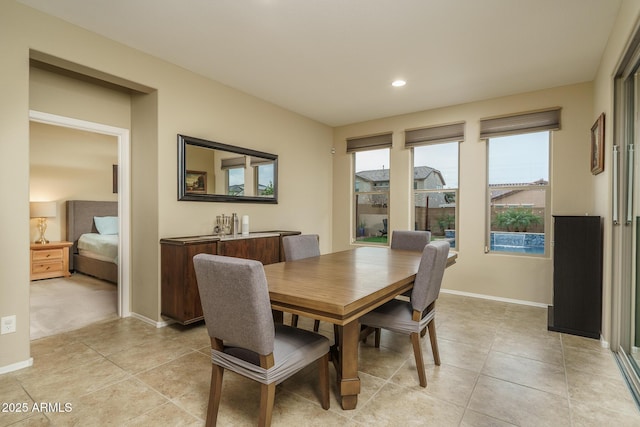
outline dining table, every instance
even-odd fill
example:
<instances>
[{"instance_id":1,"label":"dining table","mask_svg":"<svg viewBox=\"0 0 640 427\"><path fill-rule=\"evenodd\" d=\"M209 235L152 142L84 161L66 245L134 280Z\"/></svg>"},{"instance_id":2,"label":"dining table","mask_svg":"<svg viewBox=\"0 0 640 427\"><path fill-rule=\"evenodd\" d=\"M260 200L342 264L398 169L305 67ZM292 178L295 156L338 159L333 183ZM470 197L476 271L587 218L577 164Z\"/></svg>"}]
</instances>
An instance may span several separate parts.
<instances>
[{"instance_id":1,"label":"dining table","mask_svg":"<svg viewBox=\"0 0 640 427\"><path fill-rule=\"evenodd\" d=\"M337 391L343 409L355 409L360 388L360 380L358 376L358 349L360 338L360 317L379 306L412 288L421 258L421 252L393 249L386 247L358 246L351 249L299 260L276 263L264 266L272 308L275 313L284 312L332 323L337 334L336 343L332 348L331 357L337 373ZM450 250L447 267L456 263L457 253Z\"/></svg>"}]
</instances>

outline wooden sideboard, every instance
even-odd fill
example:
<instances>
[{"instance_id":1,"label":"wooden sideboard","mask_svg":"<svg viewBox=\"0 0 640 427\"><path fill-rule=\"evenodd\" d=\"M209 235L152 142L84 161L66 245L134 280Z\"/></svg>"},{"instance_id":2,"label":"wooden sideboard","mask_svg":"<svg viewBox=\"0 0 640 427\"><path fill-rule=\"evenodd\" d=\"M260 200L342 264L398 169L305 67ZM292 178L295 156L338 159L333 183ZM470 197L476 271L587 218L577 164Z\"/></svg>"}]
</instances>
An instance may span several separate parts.
<instances>
[{"instance_id":1,"label":"wooden sideboard","mask_svg":"<svg viewBox=\"0 0 640 427\"><path fill-rule=\"evenodd\" d=\"M285 260L281 240L283 236L300 234L300 232L286 231L252 233L248 236L239 236L235 238L231 236L199 236L164 238L160 240L161 250L161 314L182 324L189 324L203 319L203 315L192 258L197 254L204 253L258 260L267 265Z\"/></svg>"}]
</instances>

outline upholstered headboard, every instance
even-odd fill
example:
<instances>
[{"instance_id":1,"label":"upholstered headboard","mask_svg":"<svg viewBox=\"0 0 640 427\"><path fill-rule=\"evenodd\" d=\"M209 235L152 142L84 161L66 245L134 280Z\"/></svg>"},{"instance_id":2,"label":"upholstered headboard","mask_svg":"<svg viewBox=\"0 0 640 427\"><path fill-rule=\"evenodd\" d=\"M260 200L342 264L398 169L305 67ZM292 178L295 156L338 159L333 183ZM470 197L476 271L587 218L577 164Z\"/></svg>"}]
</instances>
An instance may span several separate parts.
<instances>
[{"instance_id":1,"label":"upholstered headboard","mask_svg":"<svg viewBox=\"0 0 640 427\"><path fill-rule=\"evenodd\" d=\"M66 215L67 219L66 223L67 241L72 242L73 244L71 255L77 253L77 245L79 237L85 233L97 232L94 222L94 216L118 216L118 203L111 201L96 201L70 200L66 202ZM70 269L73 270L73 256L70 256L69 265Z\"/></svg>"}]
</instances>

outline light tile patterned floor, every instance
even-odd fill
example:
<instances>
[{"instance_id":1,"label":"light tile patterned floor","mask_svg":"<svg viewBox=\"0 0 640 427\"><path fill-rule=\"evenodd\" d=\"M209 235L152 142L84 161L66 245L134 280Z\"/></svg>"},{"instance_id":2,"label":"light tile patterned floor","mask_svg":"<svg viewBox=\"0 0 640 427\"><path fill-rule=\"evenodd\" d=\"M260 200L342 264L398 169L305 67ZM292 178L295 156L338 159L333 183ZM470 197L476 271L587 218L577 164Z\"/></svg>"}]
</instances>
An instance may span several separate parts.
<instances>
[{"instance_id":1,"label":"light tile patterned floor","mask_svg":"<svg viewBox=\"0 0 640 427\"><path fill-rule=\"evenodd\" d=\"M428 339L422 340L427 366L428 388L419 388L410 342L406 337L382 331L382 348L376 350L370 342L361 345L360 358L362 387L357 410L343 412L335 396L335 378L332 374L331 410L321 410L317 394L317 375L314 367L307 368L277 388L273 422L275 426L393 426L401 425L466 426L599 426L603 425L640 426L640 413L633 402L610 351L600 348L599 341L546 331L546 310L441 293L436 318L442 363L440 367L434 366ZM210 377L209 340L204 326L155 328L133 318L102 322L76 331L32 341L33 367L0 376L0 403L27 403L27 413L0 412L0 425L39 425L198 426L204 424ZM224 376L222 403L218 420L222 426L255 425L257 421L259 388L256 384L228 372ZM71 405L71 412L35 412L32 405L44 403ZM321 323L321 332L331 337L332 325ZM310 319L300 319L303 327L312 326Z\"/></svg>"}]
</instances>

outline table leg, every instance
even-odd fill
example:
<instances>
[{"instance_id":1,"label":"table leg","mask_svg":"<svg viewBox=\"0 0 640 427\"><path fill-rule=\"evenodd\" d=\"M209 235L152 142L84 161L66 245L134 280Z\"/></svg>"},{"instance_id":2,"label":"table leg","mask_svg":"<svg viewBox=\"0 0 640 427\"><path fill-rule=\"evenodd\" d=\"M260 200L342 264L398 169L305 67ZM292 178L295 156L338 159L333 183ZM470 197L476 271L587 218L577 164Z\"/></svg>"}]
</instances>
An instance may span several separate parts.
<instances>
[{"instance_id":1,"label":"table leg","mask_svg":"<svg viewBox=\"0 0 640 427\"><path fill-rule=\"evenodd\" d=\"M360 392L360 380L358 376L358 351L360 331L359 321L355 320L343 326L340 335L340 353L338 375L338 389L341 399L341 404L343 409L347 410L356 408L358 395Z\"/></svg>"}]
</instances>

